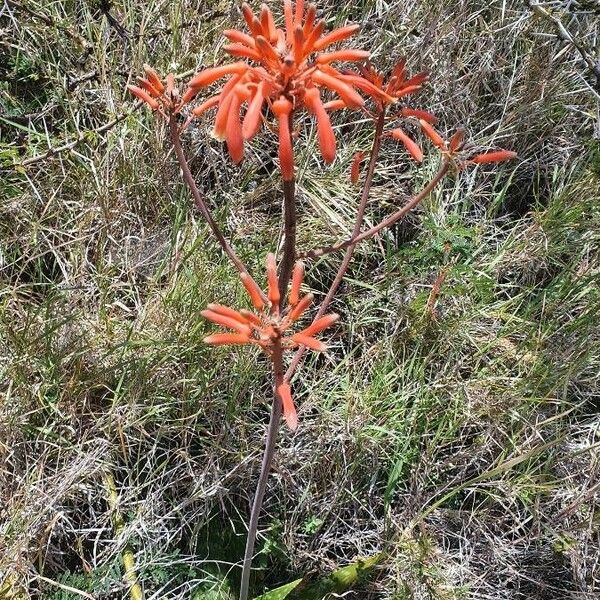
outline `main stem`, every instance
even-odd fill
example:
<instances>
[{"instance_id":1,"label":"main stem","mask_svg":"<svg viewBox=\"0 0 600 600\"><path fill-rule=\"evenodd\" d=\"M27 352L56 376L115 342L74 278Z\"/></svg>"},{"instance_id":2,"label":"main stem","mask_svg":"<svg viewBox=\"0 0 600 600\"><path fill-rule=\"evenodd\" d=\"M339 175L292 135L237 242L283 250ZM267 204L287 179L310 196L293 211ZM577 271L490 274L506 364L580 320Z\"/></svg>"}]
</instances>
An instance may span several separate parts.
<instances>
[{"instance_id":1,"label":"main stem","mask_svg":"<svg viewBox=\"0 0 600 600\"><path fill-rule=\"evenodd\" d=\"M262 506L268 478L275 451L275 445L281 420L282 410L282 401L277 392L278 387L284 382L283 352L280 337L273 343L272 364L274 379L274 395L267 435L259 479L252 506L242 572L239 600L247 600L253 554L257 534L258 522ZM295 196L295 178L283 181L284 198L283 202L284 224L284 234L283 255L280 263L279 276L279 288L281 299L285 298L296 257L296 224L297 218ZM291 134L293 118L290 114L289 125Z\"/></svg>"},{"instance_id":2,"label":"main stem","mask_svg":"<svg viewBox=\"0 0 600 600\"><path fill-rule=\"evenodd\" d=\"M171 141L177 157L182 172L183 178L194 199L196 205L207 222L213 234L223 250L239 272L251 276L246 266L238 256L223 234L219 226L213 217L206 203L204 196L198 188L190 169L182 147L176 117L173 113L169 120L169 125ZM267 298L263 296L264 301Z\"/></svg>"},{"instance_id":3,"label":"main stem","mask_svg":"<svg viewBox=\"0 0 600 600\"><path fill-rule=\"evenodd\" d=\"M239 600L247 600L252 562L259 518L266 488L267 481L275 450L275 445L282 413L282 402L277 393L277 389L284 379L284 373L281 340L277 339L273 344L272 365L274 376L274 395L263 458L258 482L252 506L242 572Z\"/></svg>"},{"instance_id":4,"label":"main stem","mask_svg":"<svg viewBox=\"0 0 600 600\"><path fill-rule=\"evenodd\" d=\"M351 237L353 239L360 233L368 200L370 193L376 165L380 152L382 140L382 136L385 124L385 107L380 113L376 123L375 134L364 185L362 191L358 210ZM353 255L356 243L352 243L347 249L341 264L324 300L321 304L317 313L314 319L315 321L325 314L344 277ZM285 375L285 379L289 381L300 363L306 350L305 346L300 346L296 352L289 366Z\"/></svg>"},{"instance_id":5,"label":"main stem","mask_svg":"<svg viewBox=\"0 0 600 600\"><path fill-rule=\"evenodd\" d=\"M297 217L296 212L295 189L295 179L287 181L283 180L284 200L284 239L283 254L280 266L279 283L279 289L281 297L284 298L287 290L296 257L296 225Z\"/></svg>"},{"instance_id":6,"label":"main stem","mask_svg":"<svg viewBox=\"0 0 600 600\"><path fill-rule=\"evenodd\" d=\"M283 254L280 267L279 280L279 289L282 299L285 298L288 285L296 258L296 225L297 219L295 189L295 177L292 171L292 178L288 180L283 179L284 204L283 203L284 223L284 239ZM289 134L292 146L292 157L293 155L293 124L294 112L293 109L288 118L288 122Z\"/></svg>"}]
</instances>

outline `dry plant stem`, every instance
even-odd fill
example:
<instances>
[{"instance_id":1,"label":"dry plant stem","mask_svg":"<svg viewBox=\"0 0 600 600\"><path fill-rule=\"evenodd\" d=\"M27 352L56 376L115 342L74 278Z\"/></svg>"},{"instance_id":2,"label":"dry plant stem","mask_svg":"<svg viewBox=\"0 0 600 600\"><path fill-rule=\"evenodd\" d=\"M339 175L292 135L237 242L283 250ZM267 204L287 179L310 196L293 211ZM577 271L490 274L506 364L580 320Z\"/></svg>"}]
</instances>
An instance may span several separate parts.
<instances>
[{"instance_id":1,"label":"dry plant stem","mask_svg":"<svg viewBox=\"0 0 600 600\"><path fill-rule=\"evenodd\" d=\"M336 245L311 251L305 254L305 258L314 258L318 257L347 248L352 248L358 243L375 235L382 230L390 227L405 216L432 192L449 171L450 167L450 163L445 159L440 168L434 177L425 188L394 213L377 225L362 233Z\"/></svg>"},{"instance_id":2,"label":"dry plant stem","mask_svg":"<svg viewBox=\"0 0 600 600\"><path fill-rule=\"evenodd\" d=\"M196 204L223 250L239 272L244 273L250 276L248 269L237 255L221 231L207 206L203 195L197 187L191 172L181 145L179 130L175 115L171 115L169 121L169 125L171 140L186 184L193 196ZM266 300L263 293L263 299Z\"/></svg>"},{"instance_id":3,"label":"dry plant stem","mask_svg":"<svg viewBox=\"0 0 600 600\"><path fill-rule=\"evenodd\" d=\"M385 109L383 109L377 119L374 139L364 184L362 189L360 202L355 223L352 232L352 238L356 237L360 231L372 185L373 178L377 161L380 153L383 132L385 124ZM313 321L315 321L325 314L346 272L352 258L354 250L356 244L351 244L348 248L334 280ZM306 350L302 345L296 352L286 372L285 378L289 381L299 365Z\"/></svg>"},{"instance_id":4,"label":"dry plant stem","mask_svg":"<svg viewBox=\"0 0 600 600\"><path fill-rule=\"evenodd\" d=\"M248 530L248 534L243 564L239 600L247 600L252 560L258 525L258 521L261 510L271 465L275 450L275 445L280 425L282 410L282 402L276 391L278 387L284 381L284 373L281 340L277 339L273 345L272 364L274 379L274 396L268 428L266 441L259 478L252 506Z\"/></svg>"}]
</instances>

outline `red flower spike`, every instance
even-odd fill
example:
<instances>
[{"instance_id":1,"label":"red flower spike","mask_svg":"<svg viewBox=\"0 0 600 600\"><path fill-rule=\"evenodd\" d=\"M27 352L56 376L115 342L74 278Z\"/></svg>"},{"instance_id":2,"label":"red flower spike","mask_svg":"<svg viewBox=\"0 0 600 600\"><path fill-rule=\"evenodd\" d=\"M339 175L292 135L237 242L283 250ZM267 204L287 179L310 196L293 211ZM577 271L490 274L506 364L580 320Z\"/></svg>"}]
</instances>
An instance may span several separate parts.
<instances>
[{"instance_id":1,"label":"red flower spike","mask_svg":"<svg viewBox=\"0 0 600 600\"><path fill-rule=\"evenodd\" d=\"M409 108L410 107L405 107L401 109L400 114L405 117L416 117L417 119L421 119L433 125L438 123L439 119L432 114L424 110Z\"/></svg>"},{"instance_id":2,"label":"red flower spike","mask_svg":"<svg viewBox=\"0 0 600 600\"><path fill-rule=\"evenodd\" d=\"M403 143L404 146L407 151L412 157L412 158L418 162L422 162L423 158L423 153L421 149L416 142L414 142L401 128L396 128L390 132L391 136L395 139Z\"/></svg>"},{"instance_id":3,"label":"red flower spike","mask_svg":"<svg viewBox=\"0 0 600 600\"><path fill-rule=\"evenodd\" d=\"M150 108L159 112L163 118L168 119L170 115L174 115L180 112L184 106L190 102L196 94L195 90L189 89L181 96L175 86L175 76L170 72L166 77L163 84L157 72L150 66L144 65L146 77L139 77L140 87L128 84L127 88L130 92L148 104ZM181 128L185 129L189 123L193 116L191 116Z\"/></svg>"},{"instance_id":4,"label":"red flower spike","mask_svg":"<svg viewBox=\"0 0 600 600\"><path fill-rule=\"evenodd\" d=\"M290 115L292 110L292 106L291 102L283 97L273 103L273 112L277 115L279 123L279 153L280 165L282 176L285 181L291 181L294 177L294 160L291 136L290 127Z\"/></svg>"},{"instance_id":5,"label":"red flower spike","mask_svg":"<svg viewBox=\"0 0 600 600\"><path fill-rule=\"evenodd\" d=\"M265 305L262 294L259 287L253 279L247 273L242 273L240 276L242 282L249 296L254 307L259 310L263 309Z\"/></svg>"},{"instance_id":6,"label":"red flower spike","mask_svg":"<svg viewBox=\"0 0 600 600\"><path fill-rule=\"evenodd\" d=\"M274 254L269 253L266 260L268 285L267 294L272 305L267 307L262 299L264 295L248 274L242 274L241 279L252 299L256 309L261 312L256 313L243 309L239 311L219 304L209 304L207 309L201 313L204 317L213 322L236 331L236 333L217 333L203 338L207 344L216 345L235 344L256 346L272 357L275 346L284 351L291 351L299 345L318 351L326 350L325 344L314 337L337 321L338 315L332 314L323 316L301 331L296 333L288 332L295 322L300 318L312 300L312 294L308 294L298 301L304 269L303 264L299 261L294 265L291 287L286 306L280 311L280 294ZM285 381L276 386L276 397L282 402L284 418L291 429L297 428L297 417L289 384Z\"/></svg>"},{"instance_id":7,"label":"red flower spike","mask_svg":"<svg viewBox=\"0 0 600 600\"><path fill-rule=\"evenodd\" d=\"M426 121L420 118L419 122L422 130L432 142L437 147L442 150L446 150L446 145L444 140L434 128Z\"/></svg>"},{"instance_id":8,"label":"red flower spike","mask_svg":"<svg viewBox=\"0 0 600 600\"><path fill-rule=\"evenodd\" d=\"M512 151L504 150L499 150L480 154L469 160L468 162L476 164L481 164L505 161L507 160L511 160L517 157L517 153Z\"/></svg>"},{"instance_id":9,"label":"red flower spike","mask_svg":"<svg viewBox=\"0 0 600 600\"><path fill-rule=\"evenodd\" d=\"M360 175L360 170L361 162L363 161L365 153L361 151L356 152L353 158L351 169L351 174L350 178L353 185L357 185Z\"/></svg>"},{"instance_id":10,"label":"red flower spike","mask_svg":"<svg viewBox=\"0 0 600 600\"><path fill-rule=\"evenodd\" d=\"M277 394L282 402L283 411L283 415L290 430L294 431L297 429L298 423L297 413L293 401L289 384L285 383L281 383L276 389Z\"/></svg>"},{"instance_id":11,"label":"red flower spike","mask_svg":"<svg viewBox=\"0 0 600 600\"><path fill-rule=\"evenodd\" d=\"M326 111L320 97L320 91L316 88L309 88L306 92L304 101L307 107L317 117L317 124L320 150L324 160L327 163L333 163L336 153L336 140L329 116Z\"/></svg>"}]
</instances>

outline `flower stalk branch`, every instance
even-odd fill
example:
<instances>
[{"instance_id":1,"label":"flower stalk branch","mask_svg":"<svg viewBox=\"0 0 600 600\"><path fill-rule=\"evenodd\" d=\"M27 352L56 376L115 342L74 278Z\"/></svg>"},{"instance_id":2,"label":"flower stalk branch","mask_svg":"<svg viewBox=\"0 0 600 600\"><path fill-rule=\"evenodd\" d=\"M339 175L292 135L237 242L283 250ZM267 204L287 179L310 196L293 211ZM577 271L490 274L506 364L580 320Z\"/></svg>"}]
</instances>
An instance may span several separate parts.
<instances>
[{"instance_id":1,"label":"flower stalk branch","mask_svg":"<svg viewBox=\"0 0 600 600\"><path fill-rule=\"evenodd\" d=\"M207 205L203 194L198 189L181 145L180 134L175 114L171 114L169 118L169 127L171 140L182 174L184 180L193 197L197 207L206 221L222 249L240 274L244 274L251 278L248 268L238 256L222 232Z\"/></svg>"},{"instance_id":2,"label":"flower stalk branch","mask_svg":"<svg viewBox=\"0 0 600 600\"><path fill-rule=\"evenodd\" d=\"M403 206L378 224L363 232L337 244L309 251L302 255L302 258L316 258L327 254L345 249L353 248L359 243L374 236L381 231L392 226L404 217L421 202L428 197L446 175L451 167L449 161L443 161L440 168L434 177L418 194L414 196Z\"/></svg>"}]
</instances>

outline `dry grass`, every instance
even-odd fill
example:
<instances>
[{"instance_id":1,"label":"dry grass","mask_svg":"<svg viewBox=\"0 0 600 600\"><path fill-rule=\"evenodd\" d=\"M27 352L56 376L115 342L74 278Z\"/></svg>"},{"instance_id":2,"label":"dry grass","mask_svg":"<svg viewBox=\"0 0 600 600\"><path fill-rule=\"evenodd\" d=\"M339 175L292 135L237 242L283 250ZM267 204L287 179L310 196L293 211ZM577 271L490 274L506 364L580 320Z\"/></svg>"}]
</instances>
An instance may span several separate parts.
<instances>
[{"instance_id":1,"label":"dry grass","mask_svg":"<svg viewBox=\"0 0 600 600\"><path fill-rule=\"evenodd\" d=\"M413 70L431 70L432 83L415 104L439 114L448 131L461 123L484 146L505 146L519 151L520 163L496 170L478 169L447 183L409 219L359 251L335 307L344 317L328 355L308 362L295 385L302 425L298 435L283 434L263 516L257 588L283 583L298 574L323 572L385 548L389 557L374 579L346 597L394 599L592 599L600 592L598 517L598 407L600 371L600 212L598 83L577 49L555 37L555 25L517 1L376 2L320 3L333 20L366 22L360 38L385 65L405 54ZM200 343L207 326L197 315L208 301L242 302L241 287L194 212L161 129L123 94L124 87L145 61L183 73L222 58L220 30L239 15L231 2L44 2L7 0L0 15L0 190L0 459L0 598L128 598L120 561L125 548L132 548L146 599L229 598L223 575L229 573L234 588L249 502L259 465L269 397L268 369L248 351L209 350ZM275 245L280 194L270 139L254 144L242 168L236 170L200 122L185 139L196 177L237 248L252 265ZM357 197L346 176L352 155L369 144L370 129L350 120L336 123L342 142L337 163L325 170L314 156L314 135L307 135L300 156L300 233L306 247L345 237ZM396 146L386 144L367 217L373 222L403 201L437 166L433 153L418 173ZM544 2L590 53L597 45L597 8L593 2ZM331 279L338 257L330 256L316 263L308 278L318 294ZM116 534L104 474L115 477L124 527ZM436 321L429 317L426 304L436 276L452 264L438 300ZM74 140L73 147L23 168L13 166ZM126 116L106 132L92 133L120 115Z\"/></svg>"}]
</instances>

